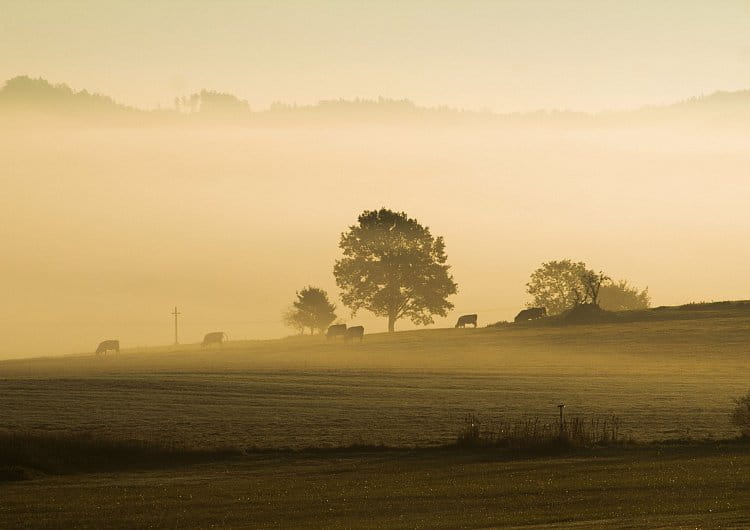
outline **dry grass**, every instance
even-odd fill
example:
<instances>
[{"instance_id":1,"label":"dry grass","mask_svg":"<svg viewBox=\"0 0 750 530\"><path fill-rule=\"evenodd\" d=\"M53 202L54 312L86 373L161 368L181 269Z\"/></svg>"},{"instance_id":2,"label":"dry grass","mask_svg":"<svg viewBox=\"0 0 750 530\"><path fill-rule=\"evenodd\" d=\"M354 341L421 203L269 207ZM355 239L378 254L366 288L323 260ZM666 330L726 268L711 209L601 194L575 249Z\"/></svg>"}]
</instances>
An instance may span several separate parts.
<instances>
[{"instance_id":1,"label":"dry grass","mask_svg":"<svg viewBox=\"0 0 750 530\"><path fill-rule=\"evenodd\" d=\"M126 528L467 528L525 527L628 528L747 528L750 523L750 445L705 444L688 446L609 447L577 451L573 455L510 459L496 451L409 451L342 455L298 454L254 455L236 461L159 470L63 476L0 485L0 528L98 528L102 526Z\"/></svg>"},{"instance_id":2,"label":"dry grass","mask_svg":"<svg viewBox=\"0 0 750 530\"><path fill-rule=\"evenodd\" d=\"M239 456L242 452L232 449L196 449L173 443L161 443L132 439L114 439L95 436L90 433L10 432L0 430L0 480L16 480L34 477L37 473L60 474L94 471L115 471L189 464Z\"/></svg>"},{"instance_id":3,"label":"dry grass","mask_svg":"<svg viewBox=\"0 0 750 530\"><path fill-rule=\"evenodd\" d=\"M101 360L90 355L0 362L0 428L20 432L90 432L99 438L138 439L160 444L181 443L191 447L337 447L360 443L404 447L447 444L455 441L456 429L467 411L476 411L486 418L505 418L512 423L529 416L553 425L557 418L556 404L564 401L571 416L606 418L614 414L622 420L620 435L642 441L670 438L731 438L739 432L729 421L734 399L748 391L750 318L744 307L711 306L700 311L706 318L559 327L509 327L500 329L434 330L367 336L361 345L332 344L317 336L274 341L232 342L219 349L201 351L199 345L130 351ZM692 309L666 311L683 316L693 314Z\"/></svg>"},{"instance_id":4,"label":"dry grass","mask_svg":"<svg viewBox=\"0 0 750 530\"><path fill-rule=\"evenodd\" d=\"M601 418L584 418L580 417L564 418L562 422L554 423L537 418L526 418L513 421L499 420L490 425L484 423L474 414L468 414L463 427L459 432L455 445L460 447L506 448L518 451L552 451L575 448L589 448L597 446L605 446L624 443L625 439L620 434L621 420L616 416Z\"/></svg>"}]
</instances>

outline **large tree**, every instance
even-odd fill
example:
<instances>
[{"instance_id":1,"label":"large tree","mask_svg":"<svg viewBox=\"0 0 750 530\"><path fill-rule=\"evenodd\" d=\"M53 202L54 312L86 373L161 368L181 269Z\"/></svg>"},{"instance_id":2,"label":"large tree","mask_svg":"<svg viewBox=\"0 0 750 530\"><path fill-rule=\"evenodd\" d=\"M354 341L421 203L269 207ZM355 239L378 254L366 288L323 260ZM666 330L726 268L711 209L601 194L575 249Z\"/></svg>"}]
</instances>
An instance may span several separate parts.
<instances>
[{"instance_id":1,"label":"large tree","mask_svg":"<svg viewBox=\"0 0 750 530\"><path fill-rule=\"evenodd\" d=\"M316 331L323 332L336 318L335 309L335 305L329 301L327 293L322 289L310 286L303 289L296 293L296 298L291 308L283 314L283 320L286 325L290 326L302 331L306 328L310 328L311 335Z\"/></svg>"},{"instance_id":2,"label":"large tree","mask_svg":"<svg viewBox=\"0 0 750 530\"><path fill-rule=\"evenodd\" d=\"M388 332L394 332L396 320L406 317L416 324L426 325L434 322L433 315L445 316L454 305L446 299L457 292L457 287L446 263L445 245L442 237L433 237L429 230L403 212L396 212L384 209L363 212L358 218L358 223L342 234L339 245L343 252L343 258L335 262L334 273L337 284L342 290L341 299L352 311L353 316L359 309L365 309L379 316L388 318Z\"/></svg>"}]
</instances>

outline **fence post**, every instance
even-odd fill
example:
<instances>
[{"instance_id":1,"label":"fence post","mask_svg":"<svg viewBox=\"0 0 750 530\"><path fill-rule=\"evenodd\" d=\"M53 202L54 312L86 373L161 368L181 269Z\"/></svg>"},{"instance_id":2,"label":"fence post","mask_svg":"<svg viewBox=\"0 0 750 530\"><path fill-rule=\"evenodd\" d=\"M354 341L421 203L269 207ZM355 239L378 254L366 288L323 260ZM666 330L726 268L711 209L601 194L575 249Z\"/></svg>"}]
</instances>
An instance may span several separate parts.
<instances>
[{"instance_id":1,"label":"fence post","mask_svg":"<svg viewBox=\"0 0 750 530\"><path fill-rule=\"evenodd\" d=\"M564 436L563 435L564 430L563 409L565 408L565 404L561 403L557 405L557 406L559 410L559 417L560 437Z\"/></svg>"}]
</instances>

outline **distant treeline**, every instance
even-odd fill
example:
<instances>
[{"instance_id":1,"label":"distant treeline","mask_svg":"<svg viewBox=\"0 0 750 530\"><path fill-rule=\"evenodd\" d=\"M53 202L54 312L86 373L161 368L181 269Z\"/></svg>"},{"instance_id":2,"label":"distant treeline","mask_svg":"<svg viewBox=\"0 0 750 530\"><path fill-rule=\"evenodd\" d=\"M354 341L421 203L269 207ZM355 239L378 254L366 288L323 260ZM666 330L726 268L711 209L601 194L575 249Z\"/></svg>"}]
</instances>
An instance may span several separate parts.
<instances>
[{"instance_id":1,"label":"distant treeline","mask_svg":"<svg viewBox=\"0 0 750 530\"><path fill-rule=\"evenodd\" d=\"M714 93L670 105L644 107L638 110L600 113L596 114L561 110L544 110L520 113L499 113L456 109L445 106L435 107L422 107L407 99L340 99L324 100L312 105L274 103L268 109L253 110L247 101L232 94L206 90L175 98L172 105L158 109L146 110L124 105L107 96L74 89L65 84L53 84L44 79L18 76L5 82L0 91L0 113L79 121L128 122L145 125L157 124L223 123L254 126L300 124L361 123L365 124L462 125L575 127L587 126L652 124L656 120L674 121L697 119L714 123L750 123L750 90Z\"/></svg>"}]
</instances>

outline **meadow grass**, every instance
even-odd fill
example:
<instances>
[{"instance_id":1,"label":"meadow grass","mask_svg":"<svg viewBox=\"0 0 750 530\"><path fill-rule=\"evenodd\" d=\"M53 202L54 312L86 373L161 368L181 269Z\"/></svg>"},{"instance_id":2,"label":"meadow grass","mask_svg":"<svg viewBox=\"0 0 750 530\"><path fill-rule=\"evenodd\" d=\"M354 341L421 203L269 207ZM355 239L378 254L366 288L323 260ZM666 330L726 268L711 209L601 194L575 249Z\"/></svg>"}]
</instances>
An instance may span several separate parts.
<instances>
[{"instance_id":1,"label":"meadow grass","mask_svg":"<svg viewBox=\"0 0 750 530\"><path fill-rule=\"evenodd\" d=\"M274 341L233 342L204 352L196 345L131 350L102 359L87 355L0 362L0 428L12 433L0 439L6 470L34 480L0 483L0 526L11 527L128 526L246 526L443 527L524 525L576 526L748 526L750 447L745 441L717 441L704 438L734 438L738 431L729 421L734 399L748 391L750 316L743 305L654 310L647 319L575 326L509 326L500 328L434 330L368 335L362 344L333 343L319 337L297 337ZM557 403L567 404L562 437L559 432ZM472 411L485 421L461 422ZM647 443L672 438L670 443Z\"/></svg>"},{"instance_id":2,"label":"meadow grass","mask_svg":"<svg viewBox=\"0 0 750 530\"><path fill-rule=\"evenodd\" d=\"M254 454L238 460L156 469L51 477L38 480L0 484L0 527L15 528L112 527L175 527L392 528L448 528L516 526L600 528L605 527L747 527L750 522L750 445L704 443L595 448L553 456L535 455L510 457L503 452L440 450L336 453L332 454L306 453Z\"/></svg>"},{"instance_id":3,"label":"meadow grass","mask_svg":"<svg viewBox=\"0 0 750 530\"><path fill-rule=\"evenodd\" d=\"M489 420L504 418L512 423L529 416L554 425L558 403L566 403L566 415L605 418L615 414L621 421L620 435L642 441L669 438L730 438L739 432L729 421L735 398L748 392L750 318L744 306L721 306L717 308L654 310L655 314L693 315L689 318L592 325L429 330L367 335L362 343L348 344L307 336L270 341L230 342L223 347L203 350L197 345L131 350L105 358L83 355L0 362L0 428L13 431L86 432L108 439L136 439L208 449L219 447L339 447L358 443L403 447L446 444L455 440L456 426L471 411Z\"/></svg>"}]
</instances>

